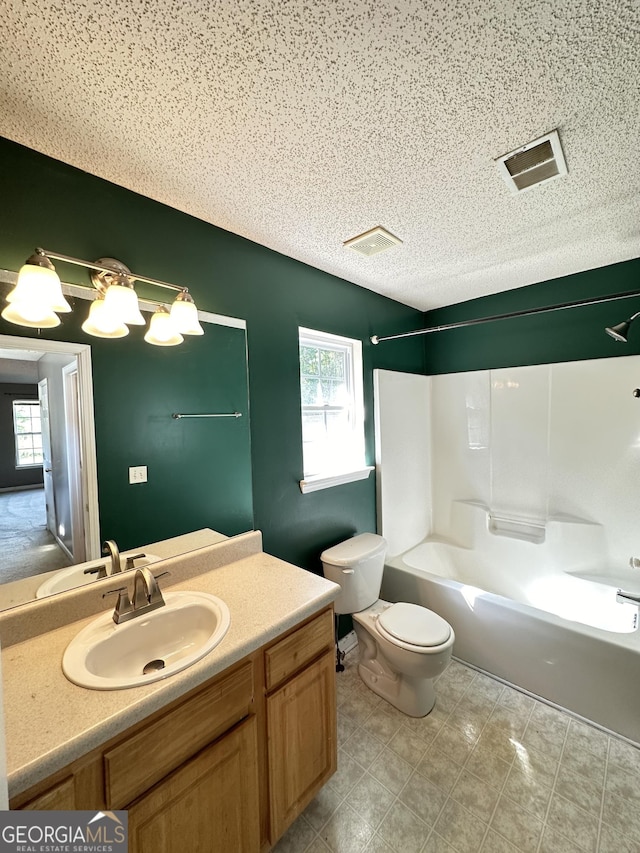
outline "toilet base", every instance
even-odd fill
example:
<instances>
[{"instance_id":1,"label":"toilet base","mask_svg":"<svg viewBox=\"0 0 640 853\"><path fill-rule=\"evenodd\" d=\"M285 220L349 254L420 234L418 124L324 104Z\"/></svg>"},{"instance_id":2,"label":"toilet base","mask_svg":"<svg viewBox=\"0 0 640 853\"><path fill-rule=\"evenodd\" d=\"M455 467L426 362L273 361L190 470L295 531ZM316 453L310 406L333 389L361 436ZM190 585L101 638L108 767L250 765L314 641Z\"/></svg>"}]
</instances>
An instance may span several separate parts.
<instances>
[{"instance_id":1,"label":"toilet base","mask_svg":"<svg viewBox=\"0 0 640 853\"><path fill-rule=\"evenodd\" d=\"M421 678L412 678L407 676L389 673L380 665L379 660L369 660L358 664L358 671L364 683L377 695L384 699L404 714L413 717L423 717L429 714L435 705L436 695L432 680Z\"/></svg>"}]
</instances>

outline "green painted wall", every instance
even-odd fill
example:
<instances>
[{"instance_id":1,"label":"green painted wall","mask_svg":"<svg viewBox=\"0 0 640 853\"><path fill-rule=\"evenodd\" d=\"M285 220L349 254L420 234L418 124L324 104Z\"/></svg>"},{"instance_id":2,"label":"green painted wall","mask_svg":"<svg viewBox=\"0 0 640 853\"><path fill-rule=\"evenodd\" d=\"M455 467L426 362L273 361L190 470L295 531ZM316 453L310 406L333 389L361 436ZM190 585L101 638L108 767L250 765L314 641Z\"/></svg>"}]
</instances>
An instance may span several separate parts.
<instances>
[{"instance_id":1,"label":"green painted wall","mask_svg":"<svg viewBox=\"0 0 640 853\"><path fill-rule=\"evenodd\" d=\"M604 332L604 328L619 323L640 309L640 296L589 306L539 314L533 317L517 318L423 336L426 370L430 374L457 372L505 366L517 366L640 354L640 323L633 325L628 344L616 342ZM640 290L640 258L629 261L591 270L432 311L425 316L425 326L432 326L597 297ZM393 347L390 342L383 346Z\"/></svg>"},{"instance_id":2,"label":"green painted wall","mask_svg":"<svg viewBox=\"0 0 640 853\"><path fill-rule=\"evenodd\" d=\"M201 310L244 318L247 322L252 486L250 490L241 461L234 493L229 476L242 453L228 444L236 420L214 430L203 422L169 422L166 417L179 398L187 411L201 392L216 394L214 375L230 341L208 328L205 338L192 338L179 348L161 349L143 344L139 328L125 340L103 341L83 335L75 318L64 317L62 327L42 334L53 339L88 342L92 344L102 532L129 546L205 525L213 526L211 502L229 506L229 533L248 520L253 496L254 526L263 531L265 551L318 571L320 550L354 533L375 529L375 478L307 495L299 492L302 465L297 330L300 325L364 340L367 461L373 462L373 368L424 372L424 345L420 338L376 348L369 343L370 334L390 334L422 325L421 313L6 140L0 140L0 169L4 200L0 212L0 267L17 270L36 245L89 260L108 255L119 258L136 272L188 287ZM149 485L129 487L124 479L128 465L149 464ZM224 450L228 476L224 483L206 463L213 447ZM87 271L59 263L58 270L66 281L88 284ZM30 332L0 321L0 333L27 336ZM158 294L141 284L136 287L142 298Z\"/></svg>"}]
</instances>

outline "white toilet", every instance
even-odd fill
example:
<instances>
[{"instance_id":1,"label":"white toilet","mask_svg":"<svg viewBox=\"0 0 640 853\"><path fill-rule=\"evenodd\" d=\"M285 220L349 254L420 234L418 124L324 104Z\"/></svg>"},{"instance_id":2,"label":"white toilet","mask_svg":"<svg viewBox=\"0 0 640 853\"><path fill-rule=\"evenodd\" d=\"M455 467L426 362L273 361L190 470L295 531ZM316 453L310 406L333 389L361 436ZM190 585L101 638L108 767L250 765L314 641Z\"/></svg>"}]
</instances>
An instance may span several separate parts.
<instances>
[{"instance_id":1,"label":"white toilet","mask_svg":"<svg viewBox=\"0 0 640 853\"><path fill-rule=\"evenodd\" d=\"M321 555L325 577L340 585L341 591L335 602L336 614L352 614L360 651L359 674L370 689L409 716L420 717L427 715L435 704L434 678L444 671L450 660L455 637L452 627L437 614L421 606L408 603L389 603L379 599L386 548L385 538L365 532L324 551Z\"/></svg>"}]
</instances>

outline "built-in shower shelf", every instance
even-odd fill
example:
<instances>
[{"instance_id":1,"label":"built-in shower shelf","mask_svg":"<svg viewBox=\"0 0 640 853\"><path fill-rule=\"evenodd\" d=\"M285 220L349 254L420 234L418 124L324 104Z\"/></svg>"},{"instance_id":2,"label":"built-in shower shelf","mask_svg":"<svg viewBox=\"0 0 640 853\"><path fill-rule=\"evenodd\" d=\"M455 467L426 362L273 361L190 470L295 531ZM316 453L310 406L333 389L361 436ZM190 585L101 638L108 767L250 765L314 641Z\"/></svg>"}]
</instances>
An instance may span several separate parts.
<instances>
[{"instance_id":1,"label":"built-in shower shelf","mask_svg":"<svg viewBox=\"0 0 640 853\"><path fill-rule=\"evenodd\" d=\"M545 541L546 535L546 525L522 519L501 516L490 514L488 517L488 529L492 534L511 538L529 542L533 544L541 544Z\"/></svg>"}]
</instances>

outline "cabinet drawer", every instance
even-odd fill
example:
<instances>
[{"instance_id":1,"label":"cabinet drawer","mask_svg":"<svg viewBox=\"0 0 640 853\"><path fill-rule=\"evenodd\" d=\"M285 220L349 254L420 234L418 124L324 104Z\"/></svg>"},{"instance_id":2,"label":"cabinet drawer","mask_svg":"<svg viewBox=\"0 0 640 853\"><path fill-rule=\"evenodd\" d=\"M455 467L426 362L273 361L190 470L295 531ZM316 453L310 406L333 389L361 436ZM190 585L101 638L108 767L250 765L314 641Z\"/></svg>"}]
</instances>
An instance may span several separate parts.
<instances>
[{"instance_id":1,"label":"cabinet drawer","mask_svg":"<svg viewBox=\"0 0 640 853\"><path fill-rule=\"evenodd\" d=\"M74 778L70 776L19 808L26 810L72 810L76 809Z\"/></svg>"},{"instance_id":2,"label":"cabinet drawer","mask_svg":"<svg viewBox=\"0 0 640 853\"><path fill-rule=\"evenodd\" d=\"M265 669L266 689L270 690L276 687L332 645L334 640L333 610L329 608L304 625L277 642L265 651Z\"/></svg>"},{"instance_id":3,"label":"cabinet drawer","mask_svg":"<svg viewBox=\"0 0 640 853\"><path fill-rule=\"evenodd\" d=\"M107 806L113 809L123 808L161 779L249 713L253 702L253 661L248 661L233 672L221 676L203 690L152 724L123 741L104 755L105 786Z\"/></svg>"}]
</instances>

